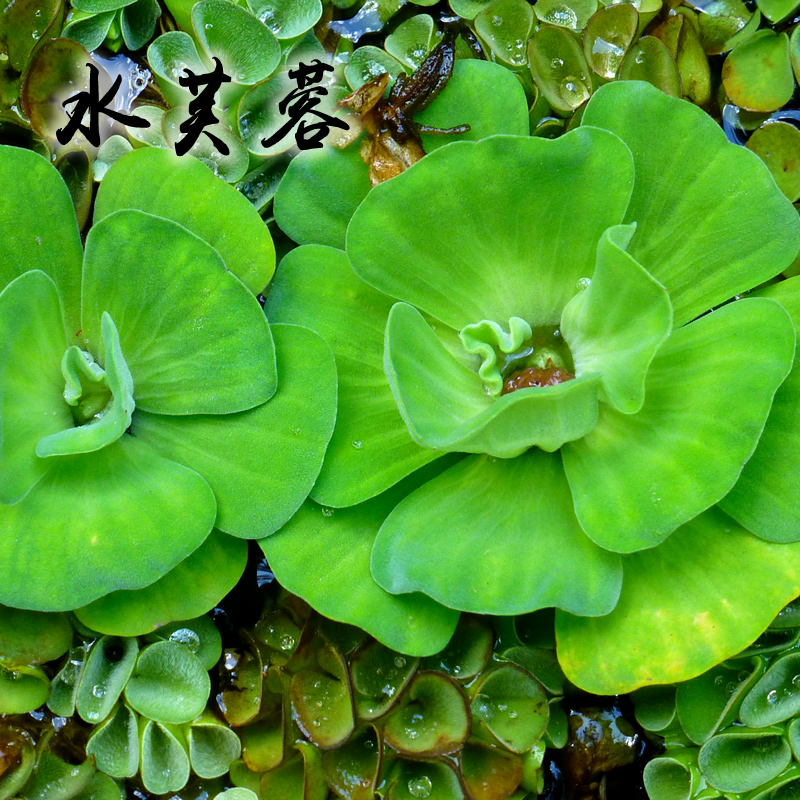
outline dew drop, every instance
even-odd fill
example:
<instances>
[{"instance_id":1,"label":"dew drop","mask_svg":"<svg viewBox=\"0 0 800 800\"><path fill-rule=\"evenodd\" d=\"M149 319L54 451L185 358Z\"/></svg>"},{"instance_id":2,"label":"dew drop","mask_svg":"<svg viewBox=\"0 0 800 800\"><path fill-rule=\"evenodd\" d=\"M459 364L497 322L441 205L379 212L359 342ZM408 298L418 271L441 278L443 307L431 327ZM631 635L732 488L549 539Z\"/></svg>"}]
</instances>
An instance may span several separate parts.
<instances>
[{"instance_id":1,"label":"dew drop","mask_svg":"<svg viewBox=\"0 0 800 800\"><path fill-rule=\"evenodd\" d=\"M722 686L724 682L724 677L721 675L717 675L714 681L715 685L720 686Z\"/></svg>"},{"instance_id":2,"label":"dew drop","mask_svg":"<svg viewBox=\"0 0 800 800\"><path fill-rule=\"evenodd\" d=\"M196 632L188 628L182 628L176 630L169 636L169 640L182 644L188 648L194 653L198 652L200 648L200 638Z\"/></svg>"},{"instance_id":3,"label":"dew drop","mask_svg":"<svg viewBox=\"0 0 800 800\"><path fill-rule=\"evenodd\" d=\"M205 26L204 26L206 30L213 29L213 27L214 27L212 23L205 23Z\"/></svg>"},{"instance_id":4,"label":"dew drop","mask_svg":"<svg viewBox=\"0 0 800 800\"><path fill-rule=\"evenodd\" d=\"M587 277L583 277L578 280L576 285L577 289L582 291L589 288L591 283L591 279Z\"/></svg>"},{"instance_id":5,"label":"dew drop","mask_svg":"<svg viewBox=\"0 0 800 800\"><path fill-rule=\"evenodd\" d=\"M295 645L295 638L287 634L282 636L280 640L280 649L286 651L292 649Z\"/></svg>"},{"instance_id":6,"label":"dew drop","mask_svg":"<svg viewBox=\"0 0 800 800\"><path fill-rule=\"evenodd\" d=\"M553 70L563 67L564 63L562 59L560 58L554 58L551 63L551 66Z\"/></svg>"},{"instance_id":7,"label":"dew drop","mask_svg":"<svg viewBox=\"0 0 800 800\"><path fill-rule=\"evenodd\" d=\"M359 440L354 440L352 443L353 448L357 450L361 449L362 447L362 442Z\"/></svg>"},{"instance_id":8,"label":"dew drop","mask_svg":"<svg viewBox=\"0 0 800 800\"><path fill-rule=\"evenodd\" d=\"M104 686L100 685L95 685L92 689L92 695L97 698L102 698L106 695L106 690Z\"/></svg>"},{"instance_id":9,"label":"dew drop","mask_svg":"<svg viewBox=\"0 0 800 800\"><path fill-rule=\"evenodd\" d=\"M405 658L401 656L398 656L394 658L394 663L396 667L401 668L405 667L407 662Z\"/></svg>"},{"instance_id":10,"label":"dew drop","mask_svg":"<svg viewBox=\"0 0 800 800\"><path fill-rule=\"evenodd\" d=\"M409 780L408 785L409 794L416 798L428 798L431 794L433 786L431 780L426 776L420 776L420 777Z\"/></svg>"},{"instance_id":11,"label":"dew drop","mask_svg":"<svg viewBox=\"0 0 800 800\"><path fill-rule=\"evenodd\" d=\"M518 712L514 710L509 711L509 718L512 719L517 719L518 717Z\"/></svg>"},{"instance_id":12,"label":"dew drop","mask_svg":"<svg viewBox=\"0 0 800 800\"><path fill-rule=\"evenodd\" d=\"M323 506L322 511L323 516L328 517L332 517L334 513L334 509L333 509L329 507L324 507Z\"/></svg>"},{"instance_id":13,"label":"dew drop","mask_svg":"<svg viewBox=\"0 0 800 800\"><path fill-rule=\"evenodd\" d=\"M766 699L769 704L773 705L778 702L778 694L776 690L771 690L767 695Z\"/></svg>"},{"instance_id":14,"label":"dew drop","mask_svg":"<svg viewBox=\"0 0 800 800\"><path fill-rule=\"evenodd\" d=\"M726 690L727 694L732 695L735 691L738 685L738 684L732 681L726 685Z\"/></svg>"},{"instance_id":15,"label":"dew drop","mask_svg":"<svg viewBox=\"0 0 800 800\"><path fill-rule=\"evenodd\" d=\"M493 25L499 27L503 22L503 18L498 15L493 15L491 22Z\"/></svg>"}]
</instances>

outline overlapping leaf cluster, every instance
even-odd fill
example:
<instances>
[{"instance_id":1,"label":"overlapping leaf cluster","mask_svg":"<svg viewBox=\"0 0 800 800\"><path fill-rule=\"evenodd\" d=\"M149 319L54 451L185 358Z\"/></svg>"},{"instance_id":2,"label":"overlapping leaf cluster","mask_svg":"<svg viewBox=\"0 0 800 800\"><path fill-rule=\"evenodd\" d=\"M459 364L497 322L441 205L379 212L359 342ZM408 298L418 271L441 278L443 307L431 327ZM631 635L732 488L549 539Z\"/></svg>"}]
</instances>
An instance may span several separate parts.
<instances>
[{"instance_id":1,"label":"overlapping leaf cluster","mask_svg":"<svg viewBox=\"0 0 800 800\"><path fill-rule=\"evenodd\" d=\"M643 726L664 739L667 751L646 766L645 783L652 800L689 800L694 797L757 800L792 797L800 787L800 657L796 649L800 638L800 616L795 605L788 605L775 619L765 634L745 650L693 680L675 685L643 689L633 694L637 717Z\"/></svg>"}]
</instances>

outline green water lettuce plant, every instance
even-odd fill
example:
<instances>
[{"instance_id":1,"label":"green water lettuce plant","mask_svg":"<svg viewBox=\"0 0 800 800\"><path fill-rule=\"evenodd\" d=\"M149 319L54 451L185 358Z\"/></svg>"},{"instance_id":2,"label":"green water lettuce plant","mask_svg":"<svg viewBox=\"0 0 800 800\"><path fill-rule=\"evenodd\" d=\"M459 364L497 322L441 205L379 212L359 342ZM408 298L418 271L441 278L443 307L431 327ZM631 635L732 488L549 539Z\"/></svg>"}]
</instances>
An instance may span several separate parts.
<instances>
[{"instance_id":1,"label":"green water lettuce plant","mask_svg":"<svg viewBox=\"0 0 800 800\"><path fill-rule=\"evenodd\" d=\"M308 502L282 532L261 542L279 580L328 614L361 624L391 646L418 654L432 653L455 623L457 610L509 616L555 606L559 658L568 678L589 691L608 694L696 675L750 643L800 587L800 511L786 485L796 478L797 424L788 412L798 378L793 370L799 284L787 282L759 297L738 298L785 269L800 247L799 220L762 163L744 148L734 147L705 113L642 82L617 82L596 92L579 128L554 141L505 136L443 146L402 175L372 190L349 221L345 252L322 246L299 247L284 258L267 302L269 318L308 325L325 337L336 354L340 378L338 419L319 479ZM335 599L346 585L348 604Z\"/></svg>"},{"instance_id":2,"label":"green water lettuce plant","mask_svg":"<svg viewBox=\"0 0 800 800\"><path fill-rule=\"evenodd\" d=\"M237 581L247 556L244 539L272 533L295 512L315 480L332 427L335 410L335 367L328 347L313 332L295 327L269 325L256 298L274 269L274 250L269 233L250 204L199 162L154 148L133 151L110 168L98 193L84 251L70 195L59 174L43 159L30 151L0 148L0 219L5 234L0 266L0 387L0 563L0 599L5 606L51 611L74 609L109 594L112 619L137 599L136 591L147 586L157 601L145 629L207 611Z\"/></svg>"}]
</instances>

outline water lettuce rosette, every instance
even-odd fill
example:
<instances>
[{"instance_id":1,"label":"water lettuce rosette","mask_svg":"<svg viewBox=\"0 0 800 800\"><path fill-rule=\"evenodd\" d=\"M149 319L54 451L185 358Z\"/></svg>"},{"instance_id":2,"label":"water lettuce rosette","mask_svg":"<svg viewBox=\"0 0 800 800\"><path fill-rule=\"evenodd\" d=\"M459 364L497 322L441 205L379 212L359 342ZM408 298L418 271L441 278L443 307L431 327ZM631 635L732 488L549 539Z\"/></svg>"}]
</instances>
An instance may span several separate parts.
<instances>
[{"instance_id":1,"label":"water lettuce rosette","mask_svg":"<svg viewBox=\"0 0 800 800\"><path fill-rule=\"evenodd\" d=\"M303 502L319 471L335 415L335 367L329 347L311 330L285 325L270 327L256 297L274 271L274 250L269 231L247 201L199 162L150 147L124 156L106 175L96 198L93 225L83 244L68 189L55 169L34 152L0 147L0 216L4 238L0 262L0 537L0 604L52 612L80 608L80 618L96 630L132 635L207 611L234 585L245 566L246 540L276 531Z\"/></svg>"},{"instance_id":2,"label":"water lettuce rosette","mask_svg":"<svg viewBox=\"0 0 800 800\"><path fill-rule=\"evenodd\" d=\"M599 695L688 678L744 648L800 589L800 528L800 505L790 487L798 474L800 431L790 411L800 377L792 368L800 309L800 287L793 279L739 298L781 273L800 247L798 217L757 157L731 144L703 111L640 82L607 84L590 101L580 127L555 140L509 136L445 145L405 173L370 192L348 224L346 252L323 246L299 247L284 258L267 302L269 319L308 325L322 335L336 354L340 382L337 425L310 500L281 532L261 542L280 581L324 613L361 625L393 648L426 655L443 646L461 611L510 616L555 606L559 658L570 680Z\"/></svg>"}]
</instances>

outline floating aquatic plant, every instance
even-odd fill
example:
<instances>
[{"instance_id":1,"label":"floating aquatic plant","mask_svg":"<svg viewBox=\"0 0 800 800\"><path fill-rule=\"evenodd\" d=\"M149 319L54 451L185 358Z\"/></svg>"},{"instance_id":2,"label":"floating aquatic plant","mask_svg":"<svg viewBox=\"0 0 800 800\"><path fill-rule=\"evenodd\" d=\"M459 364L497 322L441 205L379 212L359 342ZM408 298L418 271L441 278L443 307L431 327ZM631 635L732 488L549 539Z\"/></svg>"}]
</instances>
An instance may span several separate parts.
<instances>
[{"instance_id":1,"label":"floating aquatic plant","mask_svg":"<svg viewBox=\"0 0 800 800\"><path fill-rule=\"evenodd\" d=\"M1 398L0 489L0 599L4 605L39 610L72 610L108 595L85 611L92 626L104 632L139 634L175 619L201 614L229 590L243 570L246 548L242 540L275 531L293 514L314 482L331 431L335 409L335 368L328 347L310 330L268 324L255 296L272 274L275 254L269 233L249 203L194 159L151 148L129 153L108 172L97 196L84 254L69 192L55 169L33 152L4 147L0 151L0 217L7 232L0 264Z\"/></svg>"},{"instance_id":2,"label":"floating aquatic plant","mask_svg":"<svg viewBox=\"0 0 800 800\"><path fill-rule=\"evenodd\" d=\"M800 245L798 218L758 159L731 144L704 112L641 83L617 82L596 92L578 129L554 141L502 136L444 146L398 177L370 191L347 229L347 253L320 246L299 247L283 260L266 306L271 319L307 324L323 336L336 354L340 377L338 422L312 497L281 532L261 542L279 581L330 616L359 624L394 648L422 656L440 649L456 622L456 610L508 615L555 605L560 660L569 679L592 692L615 693L646 684L689 678L738 651L759 634L782 605L800 592L800 555L798 541L800 510L788 485L797 473L791 405L798 373L792 371L798 310L795 280L737 299L791 264Z\"/></svg>"}]
</instances>

